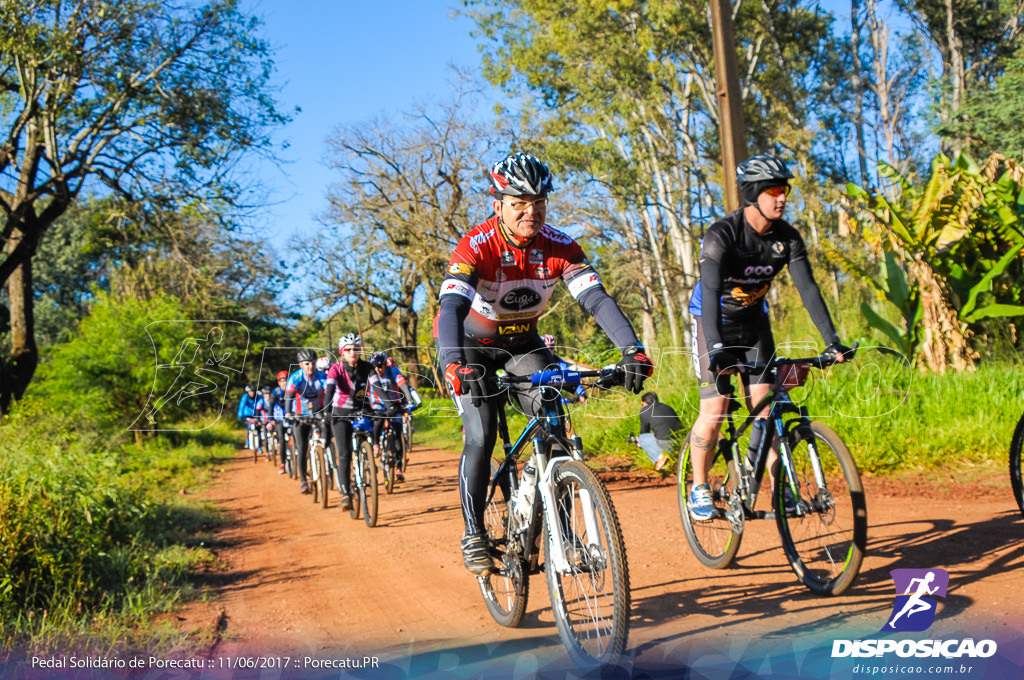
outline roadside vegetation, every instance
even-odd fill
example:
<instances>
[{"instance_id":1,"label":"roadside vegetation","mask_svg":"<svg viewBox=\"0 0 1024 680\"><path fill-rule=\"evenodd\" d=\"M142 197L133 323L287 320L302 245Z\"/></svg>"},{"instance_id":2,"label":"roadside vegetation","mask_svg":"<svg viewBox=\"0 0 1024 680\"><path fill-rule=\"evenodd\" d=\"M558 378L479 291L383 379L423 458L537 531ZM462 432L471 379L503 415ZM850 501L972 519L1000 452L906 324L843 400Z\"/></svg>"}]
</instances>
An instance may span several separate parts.
<instances>
[{"instance_id":1,"label":"roadside vegetation","mask_svg":"<svg viewBox=\"0 0 1024 680\"><path fill-rule=\"evenodd\" d=\"M324 150L333 175L324 228L292 255L301 268L278 258L251 220L254 196L268 195L244 172L252 153L273 154L272 132L290 120L274 103L272 37L235 0L200 0L170 9L161 3L51 0L45 3L3 3L0 69L8 77L0 119L11 148L0 158L0 650L176 650L187 641L152 618L195 596L189 574L214 559L207 542L219 518L197 495L242 438L233 411L243 384L267 385L276 371L292 367L295 346L334 349L341 334L357 331L368 349L391 349L401 365L431 366L430 325L450 252L460 235L489 215L481 180L488 165L513 149L542 155L559 178L549 211L552 224L577 238L658 363L648 387L691 424L699 403L688 352L687 309L704 229L722 213L719 131L705 0L554 4L529 0L467 0L460 11L476 23L483 46L482 74L518 108L478 117L473 84L460 82L453 100L382 120L335 128ZM854 2L853 22L841 22L806 0L733 4L750 150L785 157L795 174L788 216L805 237L818 281L844 341L863 346L854 363L819 374L792 395L843 436L863 471L872 475L1003 470L1010 435L1021 411L1024 298L1024 175L1020 122L1024 6L1002 2L967 12L965 3ZM573 417L594 465L651 464L626 438L638 430L639 397L614 391L589 401ZM595 323L560 286L539 326L557 337L565 356L601 366L619 357ZM821 341L784 275L769 295L775 338L816 354ZM427 370L423 373L426 408L416 416L417 444L459 450L461 425ZM288 276L297 277L307 299L281 303ZM910 26L903 35L887 31L887 12Z\"/></svg>"}]
</instances>

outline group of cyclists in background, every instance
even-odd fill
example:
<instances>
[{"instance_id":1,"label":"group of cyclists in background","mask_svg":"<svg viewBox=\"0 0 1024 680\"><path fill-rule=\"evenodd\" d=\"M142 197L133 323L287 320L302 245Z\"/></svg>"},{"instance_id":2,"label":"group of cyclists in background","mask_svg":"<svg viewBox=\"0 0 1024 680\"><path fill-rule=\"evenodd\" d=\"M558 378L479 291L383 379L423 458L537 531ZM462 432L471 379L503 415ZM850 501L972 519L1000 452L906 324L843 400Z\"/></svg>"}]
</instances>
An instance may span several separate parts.
<instances>
[{"instance_id":1,"label":"group of cyclists in background","mask_svg":"<svg viewBox=\"0 0 1024 680\"><path fill-rule=\"evenodd\" d=\"M422 403L420 396L386 352L374 352L365 360L361 338L353 332L340 337L338 348L340 361L328 356L320 356L312 349L300 349L295 357L299 368L291 372L284 370L277 373L277 387L261 387L258 394L255 386L247 385L238 405L237 415L256 436L255 441L247 441L245 446L278 452L278 473L285 474L291 456L302 494L311 493L307 464L315 419L323 425L321 432L338 474L341 510L350 510L353 501L350 483L352 428L357 419L368 417L373 424L374 457L391 454L397 466L395 482L404 482L402 459L405 454L402 437L389 438L395 448L391 452L381 452L379 443L385 422L390 420L399 430L404 413L413 413Z\"/></svg>"},{"instance_id":2,"label":"group of cyclists in background","mask_svg":"<svg viewBox=\"0 0 1024 680\"><path fill-rule=\"evenodd\" d=\"M486 536L483 515L497 430L497 411L509 396L491 388L496 371L525 375L566 366L554 353L554 337L539 335L538 324L560 279L622 354L616 366L621 386L638 395L655 367L626 315L607 291L577 241L546 223L549 193L554 189L554 179L543 162L525 153L512 153L490 168L491 217L467 232L452 252L440 289L434 332L438 359L449 394L461 418L464 436L458 479L464 530L460 546L466 568L479 577L496 569ZM783 161L762 153L736 167L743 206L715 221L706 231L700 255L700 279L691 302L694 369L700 383L700 413L691 433L696 482L688 501L694 521L707 521L715 510L703 476L726 414L729 375L742 374L748 406L766 392L771 376L745 372L750 363L768 364L775 352L766 296L775 278L787 266L807 308L827 347L826 354L841 362L846 353L811 272L804 243L798 231L783 218L792 175ZM278 388L264 387L258 400L251 385L239 406L238 416L273 424L274 435L281 439L290 415L314 413L329 416L338 466L343 473L342 504L352 503L348 490L349 446L353 415L371 413L376 427L418 404L406 380L385 354L379 352L362 361L360 337L350 333L340 340L341 361L320 363L312 349L298 352L299 370L278 373ZM535 415L550 393L526 385L513 395L526 414ZM301 471L310 425L296 423L292 428ZM300 489L306 493L308 483L303 476Z\"/></svg>"}]
</instances>

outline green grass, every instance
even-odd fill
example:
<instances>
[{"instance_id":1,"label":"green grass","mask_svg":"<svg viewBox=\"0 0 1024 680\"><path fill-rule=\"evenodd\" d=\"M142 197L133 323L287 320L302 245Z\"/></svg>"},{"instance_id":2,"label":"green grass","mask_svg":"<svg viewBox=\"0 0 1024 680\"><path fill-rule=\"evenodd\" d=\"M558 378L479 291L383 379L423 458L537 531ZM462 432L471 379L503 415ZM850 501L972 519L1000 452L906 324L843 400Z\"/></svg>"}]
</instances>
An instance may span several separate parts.
<instances>
[{"instance_id":1,"label":"green grass","mask_svg":"<svg viewBox=\"0 0 1024 680\"><path fill-rule=\"evenodd\" d=\"M791 391L794 401L807 405L812 418L830 426L844 438L862 471L873 474L887 474L905 471L950 471L968 475L976 468L1003 470L1014 426L1024 411L1024 369L1012 363L989 363L967 373L926 374L874 350L864 350L848 365L838 365L825 372L812 369L807 386ZM618 390L603 393L573 413L573 422L592 462L631 460L637 468L651 468L647 455L627 441L628 434L639 432L640 397ZM692 424L699 410L699 400L687 353L658 356L657 372L646 386L677 411L686 430ZM461 450L460 423L447 399L429 399L430 410L417 413L417 442L455 451ZM509 407L509 428L514 438L527 419ZM791 354L814 354L793 350Z\"/></svg>"},{"instance_id":2,"label":"green grass","mask_svg":"<svg viewBox=\"0 0 1024 680\"><path fill-rule=\"evenodd\" d=\"M237 434L222 426L192 440L159 437L138 445L119 444L119 437L89 431L80 424L52 416L32 419L7 418L0 434L0 649L20 648L39 651L73 648L102 651L117 649L167 650L181 643L181 634L151 624L152 613L170 610L191 594L190 572L213 557L203 545L218 520L217 512L179 490L194 491L210 477L214 462L232 454Z\"/></svg>"}]
</instances>

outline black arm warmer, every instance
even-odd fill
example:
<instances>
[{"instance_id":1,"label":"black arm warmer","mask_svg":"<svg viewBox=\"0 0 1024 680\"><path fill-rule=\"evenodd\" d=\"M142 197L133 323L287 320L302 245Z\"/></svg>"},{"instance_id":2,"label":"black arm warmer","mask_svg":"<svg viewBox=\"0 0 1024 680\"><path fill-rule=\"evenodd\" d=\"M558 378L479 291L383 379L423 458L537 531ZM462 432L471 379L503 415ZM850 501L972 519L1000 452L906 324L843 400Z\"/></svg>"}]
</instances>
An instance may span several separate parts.
<instances>
[{"instance_id":1,"label":"black arm warmer","mask_svg":"<svg viewBox=\"0 0 1024 680\"><path fill-rule=\"evenodd\" d=\"M464 321L471 308L471 301L460 295L449 294L441 297L439 305L438 322L438 343L440 356L441 370L444 371L449 364L454 362L465 363L466 361L463 345L464 335Z\"/></svg>"},{"instance_id":2,"label":"black arm warmer","mask_svg":"<svg viewBox=\"0 0 1024 680\"><path fill-rule=\"evenodd\" d=\"M799 292L803 303L826 345L830 345L839 341L839 337L814 278L809 262L805 257L789 262L790 273Z\"/></svg>"},{"instance_id":3,"label":"black arm warmer","mask_svg":"<svg viewBox=\"0 0 1024 680\"><path fill-rule=\"evenodd\" d=\"M707 345L709 349L721 343L721 297L722 279L720 263L704 257L700 262L701 310L701 321Z\"/></svg>"},{"instance_id":4,"label":"black arm warmer","mask_svg":"<svg viewBox=\"0 0 1024 680\"><path fill-rule=\"evenodd\" d=\"M619 350L632 345L640 344L631 324L615 301L610 297L602 286L596 286L582 294L578 299L579 305L594 317L598 324Z\"/></svg>"}]
</instances>

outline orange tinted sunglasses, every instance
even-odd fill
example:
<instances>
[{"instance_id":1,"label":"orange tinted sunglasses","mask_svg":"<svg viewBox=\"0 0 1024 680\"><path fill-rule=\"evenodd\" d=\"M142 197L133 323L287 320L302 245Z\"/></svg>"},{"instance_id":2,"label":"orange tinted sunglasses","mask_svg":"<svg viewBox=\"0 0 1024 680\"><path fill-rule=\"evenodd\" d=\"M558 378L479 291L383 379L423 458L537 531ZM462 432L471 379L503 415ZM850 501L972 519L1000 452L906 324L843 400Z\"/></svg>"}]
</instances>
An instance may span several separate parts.
<instances>
[{"instance_id":1,"label":"orange tinted sunglasses","mask_svg":"<svg viewBox=\"0 0 1024 680\"><path fill-rule=\"evenodd\" d=\"M767 194L772 197L776 198L783 195L788 195L790 188L787 184L782 186L776 186L767 188L763 190L763 193Z\"/></svg>"}]
</instances>

